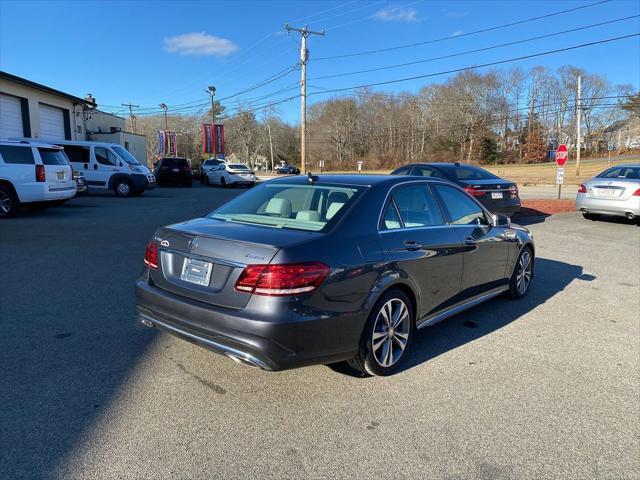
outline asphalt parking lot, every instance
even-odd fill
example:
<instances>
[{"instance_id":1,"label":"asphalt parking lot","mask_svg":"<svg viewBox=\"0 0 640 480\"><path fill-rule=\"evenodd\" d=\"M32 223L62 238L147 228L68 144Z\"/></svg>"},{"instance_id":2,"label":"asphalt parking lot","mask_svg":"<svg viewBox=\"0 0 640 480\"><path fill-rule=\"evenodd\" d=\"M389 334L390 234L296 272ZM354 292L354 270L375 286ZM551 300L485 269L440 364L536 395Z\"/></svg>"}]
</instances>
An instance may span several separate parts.
<instances>
[{"instance_id":1,"label":"asphalt parking lot","mask_svg":"<svg viewBox=\"0 0 640 480\"><path fill-rule=\"evenodd\" d=\"M406 369L390 378L359 378L340 366L320 366L274 373L244 367L191 344L138 325L132 286L142 267L145 244L157 226L201 215L242 191L195 186L191 189L157 189L138 198L122 199L109 195L82 197L43 212L28 212L0 223L0 473L3 478L141 478L314 478L545 479L574 478L631 479L640 477L640 228L620 221L591 222L574 213L528 221L538 244L535 279L528 296L522 301L497 299L420 332Z\"/></svg>"}]
</instances>

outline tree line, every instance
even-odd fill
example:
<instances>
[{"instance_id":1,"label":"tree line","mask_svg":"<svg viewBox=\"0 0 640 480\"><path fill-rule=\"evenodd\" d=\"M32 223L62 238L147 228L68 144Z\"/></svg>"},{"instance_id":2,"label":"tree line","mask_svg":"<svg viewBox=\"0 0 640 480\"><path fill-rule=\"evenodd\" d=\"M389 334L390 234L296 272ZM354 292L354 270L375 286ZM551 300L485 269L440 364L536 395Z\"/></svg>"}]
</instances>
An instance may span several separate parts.
<instances>
[{"instance_id":1,"label":"tree line","mask_svg":"<svg viewBox=\"0 0 640 480\"><path fill-rule=\"evenodd\" d=\"M367 169L391 168L405 163L425 161L456 161L481 164L534 163L548 160L549 151L564 143L571 149L576 147L576 126L578 99L578 76L581 81L582 136L581 147L585 155L599 155L608 149L604 129L617 120L640 114L638 93L634 95L630 85L613 85L603 76L569 65L555 70L538 67L526 71L518 67L481 72L467 71L457 73L442 83L426 85L416 93L390 94L363 89L348 95L334 96L312 103L308 113L308 152L310 168L317 169L321 159L326 169L354 169L357 161L362 161ZM271 167L271 151L276 166L283 162L299 164L299 126L285 123L275 106L258 112L249 105L238 105L233 115L226 115L221 105L216 104L216 113L225 127L226 153L253 166ZM200 123L210 122L211 111L195 115L169 115L169 128L178 132L179 154L196 160L202 158ZM155 152L155 130L163 128L164 118L154 116L138 119L138 127L149 139L150 150Z\"/></svg>"}]
</instances>

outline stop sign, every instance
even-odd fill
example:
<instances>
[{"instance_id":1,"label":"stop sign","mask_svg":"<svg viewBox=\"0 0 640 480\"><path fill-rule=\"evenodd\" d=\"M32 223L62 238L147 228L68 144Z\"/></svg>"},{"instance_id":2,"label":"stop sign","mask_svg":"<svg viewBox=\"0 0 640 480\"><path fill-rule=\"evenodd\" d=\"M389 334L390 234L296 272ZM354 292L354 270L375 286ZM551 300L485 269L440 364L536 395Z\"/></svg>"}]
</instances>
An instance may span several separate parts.
<instances>
[{"instance_id":1,"label":"stop sign","mask_svg":"<svg viewBox=\"0 0 640 480\"><path fill-rule=\"evenodd\" d=\"M561 144L556 151L555 158L557 165L561 167L565 164L568 158L568 154L566 145L565 144Z\"/></svg>"}]
</instances>

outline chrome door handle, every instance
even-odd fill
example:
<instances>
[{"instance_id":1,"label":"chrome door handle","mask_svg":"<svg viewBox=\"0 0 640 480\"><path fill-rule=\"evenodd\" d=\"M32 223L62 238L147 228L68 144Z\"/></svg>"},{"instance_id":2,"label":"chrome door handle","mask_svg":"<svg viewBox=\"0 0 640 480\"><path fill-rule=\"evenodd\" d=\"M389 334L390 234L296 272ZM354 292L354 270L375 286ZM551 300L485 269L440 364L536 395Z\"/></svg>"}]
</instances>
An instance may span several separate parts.
<instances>
[{"instance_id":1,"label":"chrome door handle","mask_svg":"<svg viewBox=\"0 0 640 480\"><path fill-rule=\"evenodd\" d=\"M422 247L422 245L414 241L405 241L404 244L405 248L409 251L413 251L420 250Z\"/></svg>"}]
</instances>

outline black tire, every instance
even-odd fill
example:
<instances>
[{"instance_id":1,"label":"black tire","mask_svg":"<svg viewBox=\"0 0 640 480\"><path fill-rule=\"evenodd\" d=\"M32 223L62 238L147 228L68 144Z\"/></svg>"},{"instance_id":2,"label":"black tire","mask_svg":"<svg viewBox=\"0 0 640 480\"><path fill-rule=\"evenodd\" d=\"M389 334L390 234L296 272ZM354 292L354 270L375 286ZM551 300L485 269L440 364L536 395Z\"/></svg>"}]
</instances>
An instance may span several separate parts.
<instances>
[{"instance_id":1,"label":"black tire","mask_svg":"<svg viewBox=\"0 0 640 480\"><path fill-rule=\"evenodd\" d=\"M508 296L513 299L521 299L528 293L533 277L534 258L532 250L529 246L524 246L518 256L514 270L509 282ZM528 272L521 278L522 271L523 267ZM526 259L528 255L528 262ZM523 283L520 282L521 279Z\"/></svg>"},{"instance_id":2,"label":"black tire","mask_svg":"<svg viewBox=\"0 0 640 480\"><path fill-rule=\"evenodd\" d=\"M220 182L221 189L222 188L227 188L227 184L225 179L223 178L225 177L221 177Z\"/></svg>"},{"instance_id":3,"label":"black tire","mask_svg":"<svg viewBox=\"0 0 640 480\"><path fill-rule=\"evenodd\" d=\"M12 188L4 185L0 185L0 218L8 218L14 215L19 206L19 202Z\"/></svg>"},{"instance_id":4,"label":"black tire","mask_svg":"<svg viewBox=\"0 0 640 480\"><path fill-rule=\"evenodd\" d=\"M184 185L188 188L192 188L192 180L190 180Z\"/></svg>"},{"instance_id":5,"label":"black tire","mask_svg":"<svg viewBox=\"0 0 640 480\"><path fill-rule=\"evenodd\" d=\"M582 214L585 219L593 221L597 221L600 217L600 215L598 214L583 212Z\"/></svg>"},{"instance_id":6,"label":"black tire","mask_svg":"<svg viewBox=\"0 0 640 480\"><path fill-rule=\"evenodd\" d=\"M131 196L133 191L133 187L130 181L123 179L117 179L114 184L114 190L117 196L124 198Z\"/></svg>"},{"instance_id":7,"label":"black tire","mask_svg":"<svg viewBox=\"0 0 640 480\"><path fill-rule=\"evenodd\" d=\"M206 176L201 174L200 177L200 183L201 185L205 185L206 180L204 179L208 177L204 177Z\"/></svg>"},{"instance_id":8,"label":"black tire","mask_svg":"<svg viewBox=\"0 0 640 480\"><path fill-rule=\"evenodd\" d=\"M136 190L138 191L133 191L132 194L134 196L141 196L144 192L144 190Z\"/></svg>"},{"instance_id":9,"label":"black tire","mask_svg":"<svg viewBox=\"0 0 640 480\"><path fill-rule=\"evenodd\" d=\"M204 183L208 188L211 184L210 183L209 177L207 176L206 176L204 182Z\"/></svg>"},{"instance_id":10,"label":"black tire","mask_svg":"<svg viewBox=\"0 0 640 480\"><path fill-rule=\"evenodd\" d=\"M402 364L405 360L415 334L415 319L414 308L410 300L403 291L393 288L383 294L373 307L367 321L361 338L357 355L347 362L352 368L369 375L378 376L385 376L393 374ZM399 319L394 326L385 320L391 315L392 321L397 311ZM374 340L377 340L378 348L374 346ZM400 347L404 340L404 347ZM403 304L406 310L401 309ZM391 309L389 314L389 304Z\"/></svg>"}]
</instances>

